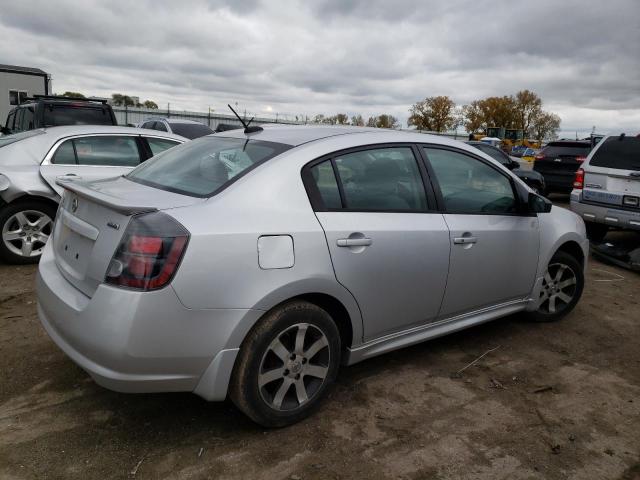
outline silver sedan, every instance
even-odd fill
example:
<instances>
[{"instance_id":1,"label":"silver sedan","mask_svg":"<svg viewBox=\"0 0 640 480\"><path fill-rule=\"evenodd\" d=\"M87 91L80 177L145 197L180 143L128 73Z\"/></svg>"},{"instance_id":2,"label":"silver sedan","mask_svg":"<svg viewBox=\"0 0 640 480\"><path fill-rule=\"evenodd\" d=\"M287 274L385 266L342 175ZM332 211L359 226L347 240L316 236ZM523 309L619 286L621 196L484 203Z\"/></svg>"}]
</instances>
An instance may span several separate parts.
<instances>
[{"instance_id":1,"label":"silver sedan","mask_svg":"<svg viewBox=\"0 0 640 480\"><path fill-rule=\"evenodd\" d=\"M517 312L535 321L553 321L570 313L581 296L588 248L583 221L570 211L553 207L502 166L475 148L441 137L373 129L327 127L265 126L204 137L162 153L121 178L90 182L58 180L66 190L53 233L40 261L37 285L39 318L52 340L101 385L122 392L189 391L211 401L229 398L252 419L265 426L281 426L296 422L315 410L333 383L340 365L352 363Z\"/></svg>"},{"instance_id":2,"label":"silver sedan","mask_svg":"<svg viewBox=\"0 0 640 480\"><path fill-rule=\"evenodd\" d=\"M63 190L55 181L62 176L92 180L125 174L153 155L184 142L186 138L176 135L126 127L100 126L64 126L39 129L0 137L0 231L2 235L0 243L0 259L13 263L36 263L52 230L52 223Z\"/></svg>"}]
</instances>

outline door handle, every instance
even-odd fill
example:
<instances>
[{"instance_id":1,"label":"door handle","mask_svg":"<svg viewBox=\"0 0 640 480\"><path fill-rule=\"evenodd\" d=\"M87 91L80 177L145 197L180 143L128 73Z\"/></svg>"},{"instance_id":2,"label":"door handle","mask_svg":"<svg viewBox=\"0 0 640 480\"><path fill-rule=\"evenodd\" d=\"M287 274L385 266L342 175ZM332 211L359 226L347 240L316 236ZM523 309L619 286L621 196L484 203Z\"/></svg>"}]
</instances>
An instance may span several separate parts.
<instances>
[{"instance_id":1,"label":"door handle","mask_svg":"<svg viewBox=\"0 0 640 480\"><path fill-rule=\"evenodd\" d=\"M365 237L363 238L345 238L336 240L337 246L342 247L368 246L372 245L372 239Z\"/></svg>"},{"instance_id":2,"label":"door handle","mask_svg":"<svg viewBox=\"0 0 640 480\"><path fill-rule=\"evenodd\" d=\"M469 244L473 244L477 243L477 237L469 236L464 236L462 237L454 237L453 242L455 244L463 244L461 245Z\"/></svg>"}]
</instances>

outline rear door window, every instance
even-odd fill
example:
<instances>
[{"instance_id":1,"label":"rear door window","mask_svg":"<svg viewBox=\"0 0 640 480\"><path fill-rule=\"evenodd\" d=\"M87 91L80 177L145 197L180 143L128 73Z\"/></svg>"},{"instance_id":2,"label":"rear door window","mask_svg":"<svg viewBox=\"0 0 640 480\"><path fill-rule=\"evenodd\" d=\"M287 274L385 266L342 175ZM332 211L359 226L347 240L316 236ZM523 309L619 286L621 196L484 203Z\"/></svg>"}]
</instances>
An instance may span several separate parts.
<instances>
[{"instance_id":1,"label":"rear door window","mask_svg":"<svg viewBox=\"0 0 640 480\"><path fill-rule=\"evenodd\" d=\"M325 209L338 209L342 208L342 203L338 185L334 172L331 160L328 160L316 165L310 169L311 175L315 186L323 204Z\"/></svg>"},{"instance_id":2,"label":"rear door window","mask_svg":"<svg viewBox=\"0 0 640 480\"><path fill-rule=\"evenodd\" d=\"M74 139L74 143L77 159L79 165L129 166L134 167L140 163L140 155L135 137L129 136L98 136L94 137L86 137Z\"/></svg>"},{"instance_id":3,"label":"rear door window","mask_svg":"<svg viewBox=\"0 0 640 480\"><path fill-rule=\"evenodd\" d=\"M179 142L172 140L155 138L147 137L142 137L145 138L148 144L153 157L154 156L168 149L180 144Z\"/></svg>"},{"instance_id":4,"label":"rear door window","mask_svg":"<svg viewBox=\"0 0 640 480\"><path fill-rule=\"evenodd\" d=\"M640 138L624 136L625 137L609 137L604 142L595 152L589 163L590 165L595 166L616 169L640 171Z\"/></svg>"},{"instance_id":5,"label":"rear door window","mask_svg":"<svg viewBox=\"0 0 640 480\"><path fill-rule=\"evenodd\" d=\"M417 162L410 147L393 147L368 150L342 155L334 158L335 163L344 195L344 201L346 209L381 211L427 211L426 195Z\"/></svg>"},{"instance_id":6,"label":"rear door window","mask_svg":"<svg viewBox=\"0 0 640 480\"><path fill-rule=\"evenodd\" d=\"M51 164L72 165L77 164L74 147L73 144L73 140L67 140L59 146L51 160Z\"/></svg>"}]
</instances>

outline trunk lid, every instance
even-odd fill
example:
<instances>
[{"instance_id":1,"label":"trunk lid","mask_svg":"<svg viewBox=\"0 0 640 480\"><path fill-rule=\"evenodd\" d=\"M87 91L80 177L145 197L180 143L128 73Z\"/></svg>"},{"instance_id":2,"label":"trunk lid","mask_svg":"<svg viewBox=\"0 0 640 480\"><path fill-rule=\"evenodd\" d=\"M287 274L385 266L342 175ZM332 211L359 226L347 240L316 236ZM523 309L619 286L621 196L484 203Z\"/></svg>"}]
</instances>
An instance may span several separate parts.
<instances>
[{"instance_id":1,"label":"trunk lid","mask_svg":"<svg viewBox=\"0 0 640 480\"><path fill-rule=\"evenodd\" d=\"M108 267L132 216L143 213L180 207L205 201L199 198L190 197L145 186L120 177L118 178L85 183L69 181L59 181L65 192L57 214L53 235L52 244L56 263L63 276L72 284L90 298L99 285L104 282Z\"/></svg>"}]
</instances>

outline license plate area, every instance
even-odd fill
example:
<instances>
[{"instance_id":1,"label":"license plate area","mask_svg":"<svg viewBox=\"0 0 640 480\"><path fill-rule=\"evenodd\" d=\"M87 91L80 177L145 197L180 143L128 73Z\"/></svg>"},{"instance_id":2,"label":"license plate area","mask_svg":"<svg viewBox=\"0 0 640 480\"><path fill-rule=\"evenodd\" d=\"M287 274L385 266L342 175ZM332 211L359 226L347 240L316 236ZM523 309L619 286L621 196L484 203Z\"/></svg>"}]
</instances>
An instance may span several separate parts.
<instances>
[{"instance_id":1,"label":"license plate area","mask_svg":"<svg viewBox=\"0 0 640 480\"><path fill-rule=\"evenodd\" d=\"M94 243L94 241L77 233L61 222L56 235L56 256L59 266L75 278L79 280L84 279L89 263Z\"/></svg>"}]
</instances>

